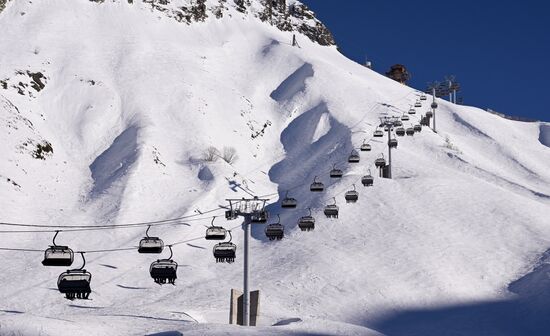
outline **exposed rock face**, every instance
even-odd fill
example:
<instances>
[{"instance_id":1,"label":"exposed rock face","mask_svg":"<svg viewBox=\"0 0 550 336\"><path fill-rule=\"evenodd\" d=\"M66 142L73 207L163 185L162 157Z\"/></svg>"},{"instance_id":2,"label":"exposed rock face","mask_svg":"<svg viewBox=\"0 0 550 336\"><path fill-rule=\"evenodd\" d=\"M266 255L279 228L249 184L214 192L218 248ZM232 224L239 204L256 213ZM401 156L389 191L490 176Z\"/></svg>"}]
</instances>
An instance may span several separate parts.
<instances>
[{"instance_id":1,"label":"exposed rock face","mask_svg":"<svg viewBox=\"0 0 550 336\"><path fill-rule=\"evenodd\" d=\"M6 3L10 0L0 0L0 12L2 12L6 5Z\"/></svg>"},{"instance_id":2,"label":"exposed rock face","mask_svg":"<svg viewBox=\"0 0 550 336\"><path fill-rule=\"evenodd\" d=\"M274 26L283 31L295 31L304 34L313 41L326 46L335 45L334 39L327 27L316 18L314 13L305 5L299 1L293 0L187 0L189 3L183 6L174 4L172 0L140 0L144 3L149 5L152 10L158 11L163 13L167 16L173 18L179 22L183 22L189 24L206 20L211 15L216 18L221 18L228 12L231 7L237 11L246 15L252 15ZM105 0L90 0L88 1L99 3L105 3ZM127 0L130 4L139 2L140 1Z\"/></svg>"}]
</instances>

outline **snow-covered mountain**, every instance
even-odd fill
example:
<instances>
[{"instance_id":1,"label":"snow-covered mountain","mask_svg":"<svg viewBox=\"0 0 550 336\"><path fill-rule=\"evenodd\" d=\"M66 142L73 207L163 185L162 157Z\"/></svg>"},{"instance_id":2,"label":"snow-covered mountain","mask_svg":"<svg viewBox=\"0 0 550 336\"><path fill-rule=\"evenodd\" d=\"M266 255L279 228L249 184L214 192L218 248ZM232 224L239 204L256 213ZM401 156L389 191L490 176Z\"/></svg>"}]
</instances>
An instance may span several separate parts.
<instances>
[{"instance_id":1,"label":"snow-covered mountain","mask_svg":"<svg viewBox=\"0 0 550 336\"><path fill-rule=\"evenodd\" d=\"M401 116L420 94L347 59L337 51L329 30L299 1L217 0L157 0L111 1L57 0L25 1L11 0L0 14L0 182L1 222L40 225L94 225L136 223L186 217L151 227L151 234L171 243L188 242L174 246L174 258L179 264L177 286L156 286L148 274L152 257L130 251L93 252L136 247L147 226L130 226L120 229L60 232L56 242L70 245L76 251L88 251L86 268L93 273L91 300L69 301L57 292L56 281L63 268L43 267L41 252L0 251L0 334L47 335L131 335L178 331L186 335L242 334L279 335L442 335L447 334L534 335L550 329L547 267L550 242L550 123L526 123L504 119L480 109L438 101L437 134L427 128L411 137L402 137L393 155L394 179L375 179L374 187L364 188L359 181L370 169L374 174L374 159L387 151L385 141L371 139L382 114ZM263 225L253 227L251 287L262 290L260 328L228 327L229 290L242 287L242 255L232 264L216 264L211 251L213 244L201 238L213 215L220 216L215 223L233 229L234 242L242 246L240 223L223 219L225 199L253 195L269 196L272 221L279 212L286 231L284 240L272 243L263 236ZM2 248L42 250L52 243L53 232L13 232L40 228L1 225ZM295 223L311 209L317 221L315 231L301 232ZM347 164L347 157L367 139L371 142L372 152L361 152L360 164ZM300 202L297 210L280 210L278 201L287 191ZM335 197L340 208L339 219L325 219L322 208ZM355 184L360 194L357 204L345 204L344 193ZM324 193L312 194L308 187L316 175L328 187ZM344 177L336 182L328 177L333 164L344 170ZM223 161L224 150L235 149L237 159ZM300 47L290 45L295 33ZM418 114L428 110L426 101Z\"/></svg>"}]
</instances>

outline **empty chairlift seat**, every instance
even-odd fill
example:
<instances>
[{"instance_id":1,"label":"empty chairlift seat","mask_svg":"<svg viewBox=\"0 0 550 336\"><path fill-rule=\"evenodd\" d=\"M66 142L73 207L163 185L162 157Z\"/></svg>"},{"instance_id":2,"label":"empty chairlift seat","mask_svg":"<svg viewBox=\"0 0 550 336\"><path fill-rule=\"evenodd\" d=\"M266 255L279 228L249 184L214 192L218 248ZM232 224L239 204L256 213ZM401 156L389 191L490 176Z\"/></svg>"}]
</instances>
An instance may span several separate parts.
<instances>
[{"instance_id":1,"label":"empty chairlift seat","mask_svg":"<svg viewBox=\"0 0 550 336\"><path fill-rule=\"evenodd\" d=\"M419 124L415 124L417 125L414 125L413 130L416 132L421 132L422 128L423 127Z\"/></svg>"},{"instance_id":2,"label":"empty chairlift seat","mask_svg":"<svg viewBox=\"0 0 550 336\"><path fill-rule=\"evenodd\" d=\"M354 150L353 149L349 157L348 158L348 162L351 163L359 163L360 161L360 157L358 153Z\"/></svg>"},{"instance_id":3,"label":"empty chairlift seat","mask_svg":"<svg viewBox=\"0 0 550 336\"><path fill-rule=\"evenodd\" d=\"M413 136L415 132L413 127L410 127L406 129L406 135L411 136Z\"/></svg>"},{"instance_id":4,"label":"empty chairlift seat","mask_svg":"<svg viewBox=\"0 0 550 336\"><path fill-rule=\"evenodd\" d=\"M321 182L317 181L317 176L315 176L314 179L313 183L310 186L310 191L315 192L323 192L324 190L324 184Z\"/></svg>"},{"instance_id":5,"label":"empty chairlift seat","mask_svg":"<svg viewBox=\"0 0 550 336\"><path fill-rule=\"evenodd\" d=\"M288 191L287 191L284 199L282 200L281 205L282 208L296 208L297 206L297 200L294 198L288 196Z\"/></svg>"},{"instance_id":6,"label":"empty chairlift seat","mask_svg":"<svg viewBox=\"0 0 550 336\"><path fill-rule=\"evenodd\" d=\"M329 175L331 178L341 178L343 175L343 171L340 169L336 168L336 165L333 165L333 167L330 172Z\"/></svg>"},{"instance_id":7,"label":"empty chairlift seat","mask_svg":"<svg viewBox=\"0 0 550 336\"><path fill-rule=\"evenodd\" d=\"M309 231L314 230L315 226L315 220L313 216L312 217L311 209L307 209L309 210L309 214L310 215L301 217L298 222L298 226L301 230L302 231Z\"/></svg>"},{"instance_id":8,"label":"empty chairlift seat","mask_svg":"<svg viewBox=\"0 0 550 336\"><path fill-rule=\"evenodd\" d=\"M266 226L265 231L266 237L270 240L281 240L284 236L284 227L280 222L280 217L278 214L278 222L276 223L272 223Z\"/></svg>"},{"instance_id":9,"label":"empty chairlift seat","mask_svg":"<svg viewBox=\"0 0 550 336\"><path fill-rule=\"evenodd\" d=\"M328 218L338 218L339 211L339 207L336 204L336 200L334 197L334 204L329 205L325 206L324 211L325 216Z\"/></svg>"},{"instance_id":10,"label":"empty chairlift seat","mask_svg":"<svg viewBox=\"0 0 550 336\"><path fill-rule=\"evenodd\" d=\"M205 238L207 240L225 240L226 238L227 230L224 228L220 226L215 226L214 223L216 216L214 216L211 223L211 226L206 229Z\"/></svg>"},{"instance_id":11,"label":"empty chairlift seat","mask_svg":"<svg viewBox=\"0 0 550 336\"><path fill-rule=\"evenodd\" d=\"M415 109L411 107L408 112L408 114L412 115L416 114L416 110Z\"/></svg>"},{"instance_id":12,"label":"empty chairlift seat","mask_svg":"<svg viewBox=\"0 0 550 336\"><path fill-rule=\"evenodd\" d=\"M424 94L423 93L420 97L420 100L423 101L427 100L427 96Z\"/></svg>"},{"instance_id":13,"label":"empty chairlift seat","mask_svg":"<svg viewBox=\"0 0 550 336\"><path fill-rule=\"evenodd\" d=\"M422 107L422 105L420 101L421 100L418 100L416 101L414 106L417 107Z\"/></svg>"},{"instance_id":14,"label":"empty chairlift seat","mask_svg":"<svg viewBox=\"0 0 550 336\"><path fill-rule=\"evenodd\" d=\"M403 125L402 121L398 119L399 120L395 120L393 124L394 124L394 126L398 127Z\"/></svg>"},{"instance_id":15,"label":"empty chairlift seat","mask_svg":"<svg viewBox=\"0 0 550 336\"><path fill-rule=\"evenodd\" d=\"M377 129L373 134L374 137L383 137L383 135L384 135L382 130Z\"/></svg>"},{"instance_id":16,"label":"empty chairlift seat","mask_svg":"<svg viewBox=\"0 0 550 336\"><path fill-rule=\"evenodd\" d=\"M366 139L361 146L360 149L362 151L371 151L371 149L372 149L370 144L366 143L365 144Z\"/></svg>"},{"instance_id":17,"label":"empty chairlift seat","mask_svg":"<svg viewBox=\"0 0 550 336\"><path fill-rule=\"evenodd\" d=\"M43 266L68 266L72 265L74 257L74 251L67 246L61 246L55 244L55 239L59 232L60 231L56 231L53 240L53 245L46 249L44 253L44 258L42 262Z\"/></svg>"},{"instance_id":18,"label":"empty chairlift seat","mask_svg":"<svg viewBox=\"0 0 550 336\"><path fill-rule=\"evenodd\" d=\"M359 194L358 193L355 189L355 183L353 186L353 190L350 190L345 193L345 199L347 203L354 203L358 201Z\"/></svg>"},{"instance_id":19,"label":"empty chairlift seat","mask_svg":"<svg viewBox=\"0 0 550 336\"><path fill-rule=\"evenodd\" d=\"M409 119L410 119L408 115L404 114L401 116L401 121L409 121Z\"/></svg>"}]
</instances>

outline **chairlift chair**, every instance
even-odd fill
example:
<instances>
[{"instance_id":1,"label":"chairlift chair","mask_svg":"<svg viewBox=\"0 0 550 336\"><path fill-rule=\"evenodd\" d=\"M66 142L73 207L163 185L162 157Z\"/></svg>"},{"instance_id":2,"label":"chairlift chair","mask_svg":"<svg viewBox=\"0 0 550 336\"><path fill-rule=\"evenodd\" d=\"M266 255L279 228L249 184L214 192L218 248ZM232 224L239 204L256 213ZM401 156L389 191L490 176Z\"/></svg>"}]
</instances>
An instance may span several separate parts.
<instances>
[{"instance_id":1,"label":"chairlift chair","mask_svg":"<svg viewBox=\"0 0 550 336\"><path fill-rule=\"evenodd\" d=\"M420 101L418 100L417 100L414 105L416 108L421 107L422 107L422 105Z\"/></svg>"},{"instance_id":2,"label":"chairlift chair","mask_svg":"<svg viewBox=\"0 0 550 336\"><path fill-rule=\"evenodd\" d=\"M371 151L371 149L372 149L370 144L366 143L365 144L366 138L363 142L363 143L360 148L361 151Z\"/></svg>"},{"instance_id":3,"label":"chairlift chair","mask_svg":"<svg viewBox=\"0 0 550 336\"><path fill-rule=\"evenodd\" d=\"M427 111L426 113L426 117L431 118L433 117L433 112L431 111Z\"/></svg>"},{"instance_id":4,"label":"chairlift chair","mask_svg":"<svg viewBox=\"0 0 550 336\"><path fill-rule=\"evenodd\" d=\"M374 131L373 136L374 137L383 137L383 135L384 135L382 130L377 129L377 130Z\"/></svg>"},{"instance_id":5,"label":"chairlift chair","mask_svg":"<svg viewBox=\"0 0 550 336\"><path fill-rule=\"evenodd\" d=\"M408 115L404 114L401 116L401 120L404 121L408 121L410 119Z\"/></svg>"},{"instance_id":6,"label":"chairlift chair","mask_svg":"<svg viewBox=\"0 0 550 336\"><path fill-rule=\"evenodd\" d=\"M412 115L416 114L416 110L415 109L411 107L408 112L408 114Z\"/></svg>"},{"instance_id":7,"label":"chairlift chair","mask_svg":"<svg viewBox=\"0 0 550 336\"><path fill-rule=\"evenodd\" d=\"M393 138L388 141L388 146L391 148L397 148L398 144L398 143L397 139Z\"/></svg>"},{"instance_id":8,"label":"chairlift chair","mask_svg":"<svg viewBox=\"0 0 550 336\"><path fill-rule=\"evenodd\" d=\"M65 296L68 300L80 299L88 299L91 289L90 285L92 276L90 272L86 271L84 268L86 261L84 257L84 252L80 252L83 260L83 264L80 268L76 269L68 270L60 274L58 278L57 284L59 292L66 295Z\"/></svg>"},{"instance_id":9,"label":"chairlift chair","mask_svg":"<svg viewBox=\"0 0 550 336\"><path fill-rule=\"evenodd\" d=\"M154 280L155 283L162 285L168 283L174 285L177 278L177 270L178 264L174 261L172 259L173 254L171 245L168 246L170 250L170 254L169 258L165 259L160 259L151 263L150 268L150 275Z\"/></svg>"},{"instance_id":10,"label":"chairlift chair","mask_svg":"<svg viewBox=\"0 0 550 336\"><path fill-rule=\"evenodd\" d=\"M313 183L310 186L310 191L313 192L323 192L324 190L324 185L322 182L318 182L317 180L317 176L315 176L314 179Z\"/></svg>"},{"instance_id":11,"label":"chairlift chair","mask_svg":"<svg viewBox=\"0 0 550 336\"><path fill-rule=\"evenodd\" d=\"M315 226L315 220L311 212L311 208L309 208L309 214L310 215L301 217L298 222L298 226L301 230L302 231L309 231L314 230Z\"/></svg>"},{"instance_id":12,"label":"chairlift chair","mask_svg":"<svg viewBox=\"0 0 550 336\"><path fill-rule=\"evenodd\" d=\"M324 214L325 214L327 218L338 218L339 211L339 207L336 204L336 198L333 198L334 202L334 204L328 205L325 206L324 210Z\"/></svg>"},{"instance_id":13,"label":"chairlift chair","mask_svg":"<svg viewBox=\"0 0 550 336\"><path fill-rule=\"evenodd\" d=\"M211 226L207 228L205 235L205 239L208 240L225 240L226 238L227 230L221 226L214 226L214 221L216 217L217 216L214 216L211 223Z\"/></svg>"},{"instance_id":14,"label":"chairlift chair","mask_svg":"<svg viewBox=\"0 0 550 336\"><path fill-rule=\"evenodd\" d=\"M296 208L297 206L297 201L295 198L289 197L288 196L288 190L285 195L285 198L282 200L281 205L282 208Z\"/></svg>"},{"instance_id":15,"label":"chairlift chair","mask_svg":"<svg viewBox=\"0 0 550 336\"><path fill-rule=\"evenodd\" d=\"M353 190L350 190L345 193L345 199L347 203L354 203L358 201L359 193L356 191L355 184L353 184Z\"/></svg>"},{"instance_id":16,"label":"chairlift chair","mask_svg":"<svg viewBox=\"0 0 550 336\"><path fill-rule=\"evenodd\" d=\"M351 163L359 163L360 161L360 157L358 153L354 150L352 150L350 156L348 158L348 162Z\"/></svg>"},{"instance_id":17,"label":"chairlift chair","mask_svg":"<svg viewBox=\"0 0 550 336\"><path fill-rule=\"evenodd\" d=\"M284 236L284 227L280 222L280 217L278 214L278 222L269 224L266 226L265 231L266 237L270 240L281 240Z\"/></svg>"},{"instance_id":18,"label":"chairlift chair","mask_svg":"<svg viewBox=\"0 0 550 336\"><path fill-rule=\"evenodd\" d=\"M74 257L73 250L68 247L69 246L64 246L56 245L55 240L57 236L60 231L56 231L56 232L53 238L53 245L46 249L44 253L44 258L42 262L43 266L68 266L72 265Z\"/></svg>"},{"instance_id":19,"label":"chairlift chair","mask_svg":"<svg viewBox=\"0 0 550 336\"><path fill-rule=\"evenodd\" d=\"M157 254L162 252L164 248L164 242L158 237L150 237L148 234L149 230L151 226L149 225L146 231L146 237L142 238L139 243L138 252L138 253Z\"/></svg>"},{"instance_id":20,"label":"chairlift chair","mask_svg":"<svg viewBox=\"0 0 550 336\"><path fill-rule=\"evenodd\" d=\"M396 129L396 135L399 136L404 136L405 134L405 129L402 127L400 127Z\"/></svg>"},{"instance_id":21,"label":"chairlift chair","mask_svg":"<svg viewBox=\"0 0 550 336\"><path fill-rule=\"evenodd\" d=\"M261 210L261 211L254 212L251 216L251 222L254 223L266 223L269 217L269 213L265 210Z\"/></svg>"},{"instance_id":22,"label":"chairlift chair","mask_svg":"<svg viewBox=\"0 0 550 336\"><path fill-rule=\"evenodd\" d=\"M425 94L421 94L420 99L420 100L424 101L428 99L427 98Z\"/></svg>"},{"instance_id":23,"label":"chairlift chair","mask_svg":"<svg viewBox=\"0 0 550 336\"><path fill-rule=\"evenodd\" d=\"M408 127L406 130L406 135L411 136L413 136L415 132L413 127Z\"/></svg>"},{"instance_id":24,"label":"chairlift chair","mask_svg":"<svg viewBox=\"0 0 550 336\"><path fill-rule=\"evenodd\" d=\"M372 186L373 184L374 179L371 173L369 168L368 175L363 176L361 180L362 184L366 187L368 186Z\"/></svg>"},{"instance_id":25,"label":"chairlift chair","mask_svg":"<svg viewBox=\"0 0 550 336\"><path fill-rule=\"evenodd\" d=\"M403 125L402 121L400 120L395 120L393 123L394 126L398 127Z\"/></svg>"},{"instance_id":26,"label":"chairlift chair","mask_svg":"<svg viewBox=\"0 0 550 336\"><path fill-rule=\"evenodd\" d=\"M215 258L217 263L222 262L233 263L236 257L236 253L237 247L234 243L231 242L232 238L231 231L228 231L230 236L230 240L226 242L222 242L217 244L213 247L213 254Z\"/></svg>"},{"instance_id":27,"label":"chairlift chair","mask_svg":"<svg viewBox=\"0 0 550 336\"><path fill-rule=\"evenodd\" d=\"M383 153L381 153L380 157L375 160L375 165L377 168L381 168L386 166L386 161L384 157Z\"/></svg>"},{"instance_id":28,"label":"chairlift chair","mask_svg":"<svg viewBox=\"0 0 550 336\"><path fill-rule=\"evenodd\" d=\"M436 109L438 106L438 105L435 101L431 103L431 107L432 109Z\"/></svg>"},{"instance_id":29,"label":"chairlift chair","mask_svg":"<svg viewBox=\"0 0 550 336\"><path fill-rule=\"evenodd\" d=\"M329 174L331 178L341 178L343 175L343 171L341 169L337 169L336 166L336 164L334 164L332 169Z\"/></svg>"},{"instance_id":30,"label":"chairlift chair","mask_svg":"<svg viewBox=\"0 0 550 336\"><path fill-rule=\"evenodd\" d=\"M413 128L414 131L417 132L421 132L422 130L422 126L419 124L415 124Z\"/></svg>"}]
</instances>

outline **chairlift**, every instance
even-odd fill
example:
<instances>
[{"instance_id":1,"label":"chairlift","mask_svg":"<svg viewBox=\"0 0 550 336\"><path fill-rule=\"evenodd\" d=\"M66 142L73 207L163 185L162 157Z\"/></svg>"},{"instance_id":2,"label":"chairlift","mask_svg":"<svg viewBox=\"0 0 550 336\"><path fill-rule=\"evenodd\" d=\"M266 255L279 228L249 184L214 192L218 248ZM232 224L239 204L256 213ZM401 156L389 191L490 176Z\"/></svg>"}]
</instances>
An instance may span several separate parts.
<instances>
[{"instance_id":1,"label":"chairlift","mask_svg":"<svg viewBox=\"0 0 550 336\"><path fill-rule=\"evenodd\" d=\"M60 231L58 230L55 234L53 238L51 246L45 250L44 254L44 258L42 262L43 266L68 266L72 265L74 257L73 250L66 246L62 246L56 245L55 240L57 236Z\"/></svg>"},{"instance_id":2,"label":"chairlift","mask_svg":"<svg viewBox=\"0 0 550 336\"><path fill-rule=\"evenodd\" d=\"M251 216L251 222L254 223L266 223L269 217L269 213L264 209L262 209L262 210L254 212Z\"/></svg>"},{"instance_id":3,"label":"chairlift","mask_svg":"<svg viewBox=\"0 0 550 336\"><path fill-rule=\"evenodd\" d=\"M278 222L269 224L266 226L265 231L266 237L270 240L281 240L284 236L284 227L280 222L280 217L278 213L277 218L278 216Z\"/></svg>"},{"instance_id":4,"label":"chairlift","mask_svg":"<svg viewBox=\"0 0 550 336\"><path fill-rule=\"evenodd\" d=\"M433 112L431 111L427 111L426 113L426 117L431 118L433 117Z\"/></svg>"},{"instance_id":5,"label":"chairlift","mask_svg":"<svg viewBox=\"0 0 550 336\"><path fill-rule=\"evenodd\" d=\"M354 150L352 150L350 156L348 158L348 162L351 163L359 163L360 161L360 157L358 153Z\"/></svg>"},{"instance_id":6,"label":"chairlift","mask_svg":"<svg viewBox=\"0 0 550 336\"><path fill-rule=\"evenodd\" d=\"M383 137L383 135L384 135L382 130L376 129L373 134L373 137Z\"/></svg>"},{"instance_id":7,"label":"chairlift","mask_svg":"<svg viewBox=\"0 0 550 336\"><path fill-rule=\"evenodd\" d=\"M178 264L172 260L173 253L172 249L172 245L168 245L170 250L170 254L169 258L165 259L160 259L151 263L150 268L150 275L154 280L155 283L162 285L168 283L174 285L177 278L177 270Z\"/></svg>"},{"instance_id":8,"label":"chairlift","mask_svg":"<svg viewBox=\"0 0 550 336\"><path fill-rule=\"evenodd\" d=\"M375 160L375 165L377 168L381 168L386 166L386 161L384 157L383 153L381 153L380 157Z\"/></svg>"},{"instance_id":9,"label":"chairlift","mask_svg":"<svg viewBox=\"0 0 550 336\"><path fill-rule=\"evenodd\" d=\"M415 124L413 128L414 131L417 132L421 132L422 130L422 126L419 124Z\"/></svg>"},{"instance_id":10,"label":"chairlift","mask_svg":"<svg viewBox=\"0 0 550 336\"><path fill-rule=\"evenodd\" d=\"M329 205L325 206L324 210L324 214L325 214L327 218L338 218L339 211L339 207L336 204L336 198L333 198L334 202L334 204Z\"/></svg>"},{"instance_id":11,"label":"chairlift","mask_svg":"<svg viewBox=\"0 0 550 336\"><path fill-rule=\"evenodd\" d=\"M232 231L228 230L230 238L229 241L216 244L213 248L213 254L215 258L217 263L222 262L233 263L236 257L236 252L237 246L231 242L232 238L231 232Z\"/></svg>"},{"instance_id":12,"label":"chairlift","mask_svg":"<svg viewBox=\"0 0 550 336\"><path fill-rule=\"evenodd\" d=\"M410 119L408 115L407 114L403 114L401 117L401 121L408 121Z\"/></svg>"},{"instance_id":13,"label":"chairlift","mask_svg":"<svg viewBox=\"0 0 550 336\"><path fill-rule=\"evenodd\" d=\"M397 136L404 136L405 134L405 129L402 127L398 127L400 128L397 128L395 132Z\"/></svg>"},{"instance_id":14,"label":"chairlift","mask_svg":"<svg viewBox=\"0 0 550 336\"><path fill-rule=\"evenodd\" d=\"M436 109L438 106L438 105L435 101L431 103L431 107L432 109Z\"/></svg>"},{"instance_id":15,"label":"chairlift","mask_svg":"<svg viewBox=\"0 0 550 336\"><path fill-rule=\"evenodd\" d=\"M371 151L371 149L372 149L370 144L366 143L365 144L366 138L363 142L363 143L360 148L361 151Z\"/></svg>"},{"instance_id":16,"label":"chairlift","mask_svg":"<svg viewBox=\"0 0 550 336\"><path fill-rule=\"evenodd\" d=\"M353 190L350 190L345 193L345 199L347 203L353 203L357 202L359 195L360 194L356 191L355 184L353 184Z\"/></svg>"},{"instance_id":17,"label":"chairlift","mask_svg":"<svg viewBox=\"0 0 550 336\"><path fill-rule=\"evenodd\" d=\"M212 219L211 226L207 228L205 236L206 241L207 240L225 240L227 232L227 230L221 226L214 226L214 221L216 217L215 215Z\"/></svg>"},{"instance_id":18,"label":"chairlift","mask_svg":"<svg viewBox=\"0 0 550 336\"><path fill-rule=\"evenodd\" d=\"M313 216L312 215L311 208L308 208L309 212L309 214L310 215L301 217L298 222L298 226L301 230L302 231L309 231L314 230L315 226L315 220Z\"/></svg>"},{"instance_id":19,"label":"chairlift","mask_svg":"<svg viewBox=\"0 0 550 336\"><path fill-rule=\"evenodd\" d=\"M336 167L336 163L335 165L334 163L333 168L330 172L330 174L329 174L331 178L341 178L343 175L343 171L341 169L337 169Z\"/></svg>"},{"instance_id":20,"label":"chairlift","mask_svg":"<svg viewBox=\"0 0 550 336\"><path fill-rule=\"evenodd\" d=\"M289 197L288 196L288 190L285 195L285 198L282 200L281 205L282 208L296 208L297 206L297 201L295 198Z\"/></svg>"},{"instance_id":21,"label":"chairlift","mask_svg":"<svg viewBox=\"0 0 550 336\"><path fill-rule=\"evenodd\" d=\"M317 176L315 176L314 179L313 183L310 186L310 191L315 192L323 192L324 190L324 185L322 182L318 182L317 180Z\"/></svg>"},{"instance_id":22,"label":"chairlift","mask_svg":"<svg viewBox=\"0 0 550 336\"><path fill-rule=\"evenodd\" d=\"M416 108L421 107L422 107L422 105L420 101L418 100L417 100L414 105Z\"/></svg>"},{"instance_id":23,"label":"chairlift","mask_svg":"<svg viewBox=\"0 0 550 336\"><path fill-rule=\"evenodd\" d=\"M397 148L398 144L398 143L397 139L393 138L388 141L388 146L391 148Z\"/></svg>"},{"instance_id":24,"label":"chairlift","mask_svg":"<svg viewBox=\"0 0 550 336\"><path fill-rule=\"evenodd\" d=\"M59 292L66 295L65 296L68 300L80 299L88 299L91 289L90 284L92 276L90 272L86 271L84 268L86 261L84 256L84 252L80 252L83 260L83 264L80 268L76 269L68 270L62 273L58 278L57 284Z\"/></svg>"},{"instance_id":25,"label":"chairlift","mask_svg":"<svg viewBox=\"0 0 550 336\"><path fill-rule=\"evenodd\" d=\"M157 254L162 252L164 247L164 243L160 238L156 237L150 237L148 234L149 230L151 227L151 225L149 225L146 231L146 237L142 238L139 243L138 252L138 253Z\"/></svg>"},{"instance_id":26,"label":"chairlift","mask_svg":"<svg viewBox=\"0 0 550 336\"><path fill-rule=\"evenodd\" d=\"M368 171L368 175L363 176L361 180L362 184L366 187L368 186L372 186L373 184L374 179L371 173L370 168Z\"/></svg>"},{"instance_id":27,"label":"chairlift","mask_svg":"<svg viewBox=\"0 0 550 336\"><path fill-rule=\"evenodd\" d=\"M427 100L427 96L425 94L421 94L420 99L422 101L423 101Z\"/></svg>"},{"instance_id":28,"label":"chairlift","mask_svg":"<svg viewBox=\"0 0 550 336\"><path fill-rule=\"evenodd\" d=\"M402 121L398 119L399 120L395 120L393 123L394 126L398 127L403 125Z\"/></svg>"},{"instance_id":29,"label":"chairlift","mask_svg":"<svg viewBox=\"0 0 550 336\"><path fill-rule=\"evenodd\" d=\"M411 107L408 112L408 114L412 115L416 114L416 110L412 107Z\"/></svg>"},{"instance_id":30,"label":"chairlift","mask_svg":"<svg viewBox=\"0 0 550 336\"><path fill-rule=\"evenodd\" d=\"M406 130L406 135L409 136L413 136L415 132L413 127L408 127Z\"/></svg>"}]
</instances>

